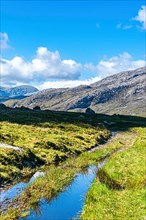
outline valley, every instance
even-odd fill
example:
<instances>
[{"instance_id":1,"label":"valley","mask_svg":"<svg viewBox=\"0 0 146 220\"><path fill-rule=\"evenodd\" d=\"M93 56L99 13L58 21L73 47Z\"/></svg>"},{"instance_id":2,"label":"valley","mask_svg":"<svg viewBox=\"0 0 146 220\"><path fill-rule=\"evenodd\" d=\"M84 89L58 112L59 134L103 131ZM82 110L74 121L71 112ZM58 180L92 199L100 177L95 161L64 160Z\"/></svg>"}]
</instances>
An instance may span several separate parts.
<instances>
[{"instance_id":1,"label":"valley","mask_svg":"<svg viewBox=\"0 0 146 220\"><path fill-rule=\"evenodd\" d=\"M32 0L28 1L10 0L2 0L0 6L1 21L0 42L0 185L0 220L146 220L145 202L146 188L145 172L146 168L145 156L146 138L146 58L146 8L145 1L79 0L61 0Z\"/></svg>"},{"instance_id":2,"label":"valley","mask_svg":"<svg viewBox=\"0 0 146 220\"><path fill-rule=\"evenodd\" d=\"M68 186L73 185L75 195L69 196L71 205L72 200L77 193L73 184L75 180L78 184L78 175L81 182L87 178L90 184L79 196L79 201L82 195L83 197L82 203L75 202L76 205L75 212L70 212L70 217L76 217L80 215L81 219L97 219L97 212L90 214L90 207L99 206L99 211L102 219L107 217L105 211L102 215L101 207L110 209L110 205L114 198L111 191L102 195L105 196L104 202L108 198L108 204L100 203L96 204L93 192L94 188L99 199L103 185L108 186L107 190L111 189L108 187L122 187L120 192L126 193L125 188L128 186L123 184L136 184L137 193L139 201L138 205L143 206L143 201L140 199L143 194L143 168L140 164L143 160L143 148L145 144L145 130L146 120L142 117L115 115L111 116L102 114L94 114L67 112L61 112L36 110L16 109L7 108L1 111L1 118L0 127L1 131L0 142L17 147L18 149L1 146L1 175L3 183L3 189L5 193L8 192L3 204L1 211L1 219L42 219L44 215L56 216L50 210L49 204L54 204L52 198L56 198L54 205L55 211L59 205L61 195L66 203L66 189L68 192ZM120 154L127 155L131 155L131 157L125 156L127 159L120 162L120 166L127 167L126 173L122 167L114 166L118 174L117 178L121 177L129 179L129 172L133 172L133 177L130 183L120 182L115 176L111 176L113 171L107 170L112 164L116 164L116 160L123 160ZM129 204L132 210L137 207L135 202L133 207L126 199L127 205L122 215L120 208L116 208L116 215L121 215L119 219L129 210ZM143 208L140 213L136 218L131 213L129 219L138 219L144 214ZM15 193L11 200L7 199L10 195L8 189L12 188ZM89 175L89 171L91 166L96 166L93 175ZM99 165L105 160L108 164ZM67 216L64 208L63 216ZM132 166L137 166L134 172ZM115 196L120 199L120 193ZM137 176L137 169L139 169L138 179ZM60 208L56 213L62 212ZM79 185L81 190L84 186ZM46 213L43 211L45 206ZM64 139L59 139L64 136Z\"/></svg>"},{"instance_id":3,"label":"valley","mask_svg":"<svg viewBox=\"0 0 146 220\"><path fill-rule=\"evenodd\" d=\"M72 88L68 88L50 89L43 90L36 93L31 96L21 100L11 100L4 103L6 105L10 107L21 107L23 106L32 109L38 105L42 110L69 111L74 112L85 112L86 108L91 107L96 113L107 114L121 114L125 115L146 116L146 98L145 94L146 88L145 84L146 74L146 68L142 67L134 70L118 73L107 77L101 80L87 86L83 85Z\"/></svg>"}]
</instances>

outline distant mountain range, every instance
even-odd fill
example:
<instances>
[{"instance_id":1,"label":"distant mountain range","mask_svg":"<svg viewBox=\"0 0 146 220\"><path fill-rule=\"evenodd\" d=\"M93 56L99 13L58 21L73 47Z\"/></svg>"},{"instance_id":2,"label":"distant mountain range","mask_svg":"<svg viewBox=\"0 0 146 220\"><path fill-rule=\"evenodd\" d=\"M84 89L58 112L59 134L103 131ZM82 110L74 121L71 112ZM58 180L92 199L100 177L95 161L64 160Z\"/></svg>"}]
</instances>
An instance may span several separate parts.
<instances>
[{"instance_id":1,"label":"distant mountain range","mask_svg":"<svg viewBox=\"0 0 146 220\"><path fill-rule=\"evenodd\" d=\"M22 86L12 87L13 88L4 87L0 86L0 102L1 102L11 99L19 99L26 98L26 96L29 96L39 91L38 90L38 89L32 86L26 85L20 85Z\"/></svg>"},{"instance_id":2,"label":"distant mountain range","mask_svg":"<svg viewBox=\"0 0 146 220\"><path fill-rule=\"evenodd\" d=\"M32 108L39 105L42 109L46 109L64 111L85 111L89 107L93 109L96 113L119 114L142 115L146 115L146 70L146 66L135 70L122 72L108 77L89 86L79 86L74 88L56 89L40 91L33 95L29 97L19 101L10 103L8 102L5 103L11 107L18 107L23 106Z\"/></svg>"}]
</instances>

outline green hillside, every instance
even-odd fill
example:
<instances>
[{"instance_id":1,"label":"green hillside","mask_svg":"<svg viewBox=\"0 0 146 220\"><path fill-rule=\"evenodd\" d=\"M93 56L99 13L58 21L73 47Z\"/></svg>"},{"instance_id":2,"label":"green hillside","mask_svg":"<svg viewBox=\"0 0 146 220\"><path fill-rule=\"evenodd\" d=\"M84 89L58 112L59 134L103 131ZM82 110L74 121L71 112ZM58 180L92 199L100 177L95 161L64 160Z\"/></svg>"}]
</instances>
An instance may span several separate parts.
<instances>
[{"instance_id":1,"label":"green hillside","mask_svg":"<svg viewBox=\"0 0 146 220\"><path fill-rule=\"evenodd\" d=\"M106 129L104 125L98 124L98 119L94 116L90 117L89 115L74 113L55 112L49 111L36 111L26 110L12 109L6 108L8 109L1 110L0 129L0 143L7 144L14 146L20 147L22 149L20 152L14 149L9 149L5 147L1 147L0 155L1 171L1 181L7 181L12 180L19 177L19 176L28 174L35 168L42 165L47 164L57 163L66 159L66 158L73 157L78 155L82 152L94 147L96 145L109 138L110 132Z\"/></svg>"}]
</instances>

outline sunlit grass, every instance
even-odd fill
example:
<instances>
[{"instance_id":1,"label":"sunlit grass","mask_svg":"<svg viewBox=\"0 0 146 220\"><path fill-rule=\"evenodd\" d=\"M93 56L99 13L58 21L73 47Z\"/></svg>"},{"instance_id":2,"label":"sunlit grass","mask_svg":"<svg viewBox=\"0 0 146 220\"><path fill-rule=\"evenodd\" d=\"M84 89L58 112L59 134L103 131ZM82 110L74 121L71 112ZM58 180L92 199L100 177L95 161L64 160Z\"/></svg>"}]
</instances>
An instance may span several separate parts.
<instances>
[{"instance_id":1,"label":"sunlit grass","mask_svg":"<svg viewBox=\"0 0 146 220\"><path fill-rule=\"evenodd\" d=\"M113 157L97 175L97 178L94 182L87 195L85 205L82 214L81 218L84 220L92 219L94 220L99 219L111 219L122 220L120 219L129 220L137 220L144 219L145 214L144 207L145 209L144 194L144 189L145 155L145 151L146 129L142 128L133 129L139 134L133 146L126 149L122 152L120 152Z\"/></svg>"},{"instance_id":2,"label":"sunlit grass","mask_svg":"<svg viewBox=\"0 0 146 220\"><path fill-rule=\"evenodd\" d=\"M64 162L57 166L53 165L52 165L47 168L48 167L41 168L41 170L46 172L46 173L45 177L41 177L39 178L28 187L26 188L19 198L13 200L12 206L11 207L13 207L13 203L18 205L17 206L17 212L15 208L11 208L9 207L7 214L2 217L5 219L9 218L11 215L15 213L15 217L20 216L20 214L27 210L28 210L38 204L38 203L41 198L45 198L49 201L54 197L60 192L64 190L66 186L68 186L78 172L90 165L95 164L96 164L103 158L110 155L122 147L128 142L130 141L130 137L134 138L133 133L129 132L125 132L122 134L120 134L115 137L112 141L106 144L106 147L101 148L98 150L92 153L88 153L86 152L75 158L68 159Z\"/></svg>"},{"instance_id":3,"label":"sunlit grass","mask_svg":"<svg viewBox=\"0 0 146 220\"><path fill-rule=\"evenodd\" d=\"M88 116L84 122L80 121L80 114L77 115L64 113L64 119L58 113L50 113L26 111L9 110L8 114L3 113L0 123L0 142L15 146L22 148L22 152L18 152L13 149L1 148L0 155L1 171L1 182L12 180L20 176L24 175L27 166L29 172L33 169L43 164L50 165L48 164L57 163L66 159L72 156L76 156L85 151L99 144L100 141L104 139L109 139L110 133L103 125L99 125L95 120L91 118L92 123L88 123ZM15 117L15 122L10 122ZM15 116L13 116L13 111L15 111Z\"/></svg>"},{"instance_id":4,"label":"sunlit grass","mask_svg":"<svg viewBox=\"0 0 146 220\"><path fill-rule=\"evenodd\" d=\"M144 127L144 118L134 118L130 116L121 116L89 115L81 113L73 113L42 111L32 111L28 110L24 111L8 109L7 111L2 112L0 120L0 142L10 144L22 148L24 151L18 152L12 149L1 148L0 158L1 164L1 178L3 182L24 176L29 174L37 169L46 173L45 177L40 177L24 190L20 197L14 199L7 209L7 214L2 213L1 219L5 220L10 220L17 219L21 216L25 216L29 214L29 209L37 205L41 198L45 198L49 201L68 186L78 172L92 164L96 164L100 160L111 155L113 156L100 175L100 179L98 178L93 184L88 194L84 210L83 209L82 219L128 219L132 219L133 213L135 213L136 219L140 219L139 216L143 216L143 203L144 199L143 192L143 174L142 170L143 162L143 147L145 143L144 128L133 128L140 124ZM88 154L86 151L106 140L110 137L110 133L103 124L106 119L109 123L105 123L109 128L120 132L112 141L106 144L106 147L101 148L94 152ZM119 149L126 146L125 152L118 152L116 156L112 154ZM135 131L139 135L135 143L134 142L136 136ZM115 123L113 127L109 125L111 121ZM125 206L122 210L122 201L124 201ZM138 210L140 214L136 214L134 208ZM134 147L130 147L134 143Z\"/></svg>"}]
</instances>

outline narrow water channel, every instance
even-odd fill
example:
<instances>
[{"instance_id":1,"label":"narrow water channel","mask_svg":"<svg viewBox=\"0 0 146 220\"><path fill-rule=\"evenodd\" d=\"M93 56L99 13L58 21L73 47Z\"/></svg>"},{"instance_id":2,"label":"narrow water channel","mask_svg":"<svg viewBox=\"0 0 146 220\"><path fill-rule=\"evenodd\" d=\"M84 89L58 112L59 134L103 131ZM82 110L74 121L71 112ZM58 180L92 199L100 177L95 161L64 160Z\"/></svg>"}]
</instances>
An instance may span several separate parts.
<instances>
[{"instance_id":1,"label":"narrow water channel","mask_svg":"<svg viewBox=\"0 0 146 220\"><path fill-rule=\"evenodd\" d=\"M77 175L70 185L61 193L55 198L50 201L52 202L47 202L45 198L40 201L38 205L35 209L31 211L29 216L24 219L29 220L68 220L73 218L77 216L79 212L81 212L84 202L86 194L96 176L97 171L101 169L104 166L108 159L105 159L101 162L97 164L99 165L95 166L89 166L86 171L87 172L81 172L77 174ZM4 191L1 190L0 197L0 201L1 209L2 209L6 211L7 204L9 204L13 199L14 198L20 195L28 185L29 185L37 178L45 175L45 173L37 171L29 180L24 182L22 181L16 184L10 188ZM90 152L92 152L106 145L106 143L101 145L100 145L89 151ZM108 140L108 143L117 133L112 131L112 134L111 139Z\"/></svg>"},{"instance_id":2,"label":"narrow water channel","mask_svg":"<svg viewBox=\"0 0 146 220\"><path fill-rule=\"evenodd\" d=\"M7 204L8 203L12 201L12 199L16 197L22 193L20 192L23 192L25 188L29 185L37 178L41 176L42 176L46 175L42 172L37 171L29 180L24 182L22 181L16 184L8 189L4 191L1 191L0 194L0 200L1 208L4 208Z\"/></svg>"},{"instance_id":3,"label":"narrow water channel","mask_svg":"<svg viewBox=\"0 0 146 220\"><path fill-rule=\"evenodd\" d=\"M41 200L38 205L34 210L32 210L29 216L24 219L27 220L70 220L78 216L79 212L81 212L85 199L86 194L96 176L97 171L103 167L107 161L107 159L105 159L105 160L99 163L98 166L89 166L85 172L78 173L78 174L72 182L66 189L50 202L49 202L44 199Z\"/></svg>"}]
</instances>

